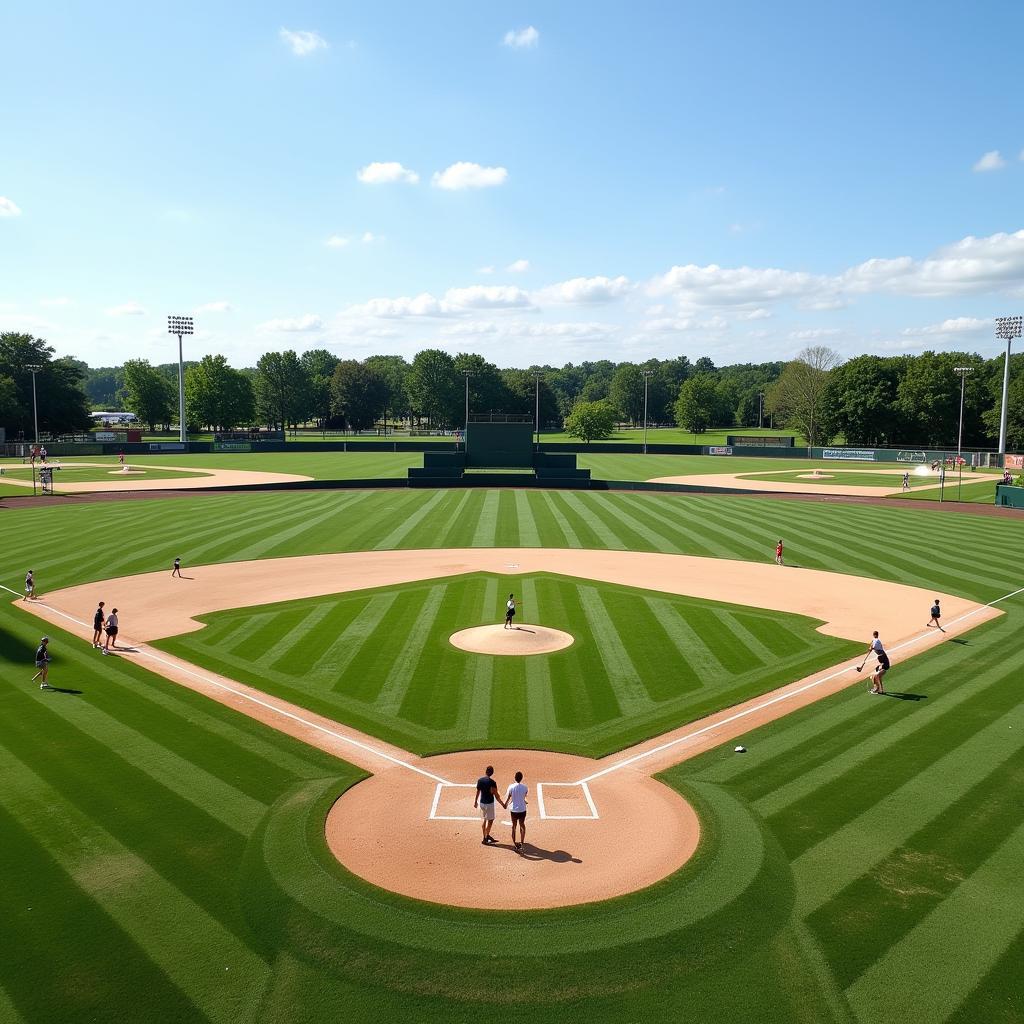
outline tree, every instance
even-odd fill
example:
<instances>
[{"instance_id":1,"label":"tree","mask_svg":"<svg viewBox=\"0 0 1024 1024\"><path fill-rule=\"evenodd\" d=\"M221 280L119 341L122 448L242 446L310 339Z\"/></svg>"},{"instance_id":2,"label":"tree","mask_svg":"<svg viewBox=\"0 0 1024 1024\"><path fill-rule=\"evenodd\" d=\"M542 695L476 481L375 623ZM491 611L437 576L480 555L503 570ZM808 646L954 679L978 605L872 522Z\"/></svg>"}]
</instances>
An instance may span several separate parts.
<instances>
[{"instance_id":1,"label":"tree","mask_svg":"<svg viewBox=\"0 0 1024 1024\"><path fill-rule=\"evenodd\" d=\"M90 403L95 407L105 410L117 410L121 404L121 394L124 382L122 368L118 367L100 368L91 368L85 367L83 386Z\"/></svg>"},{"instance_id":2,"label":"tree","mask_svg":"<svg viewBox=\"0 0 1024 1024\"><path fill-rule=\"evenodd\" d=\"M311 412L308 377L293 349L282 352L265 353L258 361L254 381L254 388L257 413L261 421L284 430L289 424L294 425L305 421Z\"/></svg>"},{"instance_id":3,"label":"tree","mask_svg":"<svg viewBox=\"0 0 1024 1024\"><path fill-rule=\"evenodd\" d=\"M501 375L506 396L504 411L534 416L537 411L537 401L539 397L539 422L541 426L559 421L561 416L556 396L547 385L546 380L542 374L539 384L539 392L534 370L517 370L501 370Z\"/></svg>"},{"instance_id":4,"label":"tree","mask_svg":"<svg viewBox=\"0 0 1024 1024\"><path fill-rule=\"evenodd\" d=\"M43 368L36 374L36 401L40 434L60 434L88 429L92 424L87 397L82 387L83 373L80 366L70 358L53 359L54 349L42 339L18 332L0 332L0 377L10 378L14 386L14 400L0 405L0 424L12 435L33 436L33 409L32 374L26 367L33 364Z\"/></svg>"},{"instance_id":5,"label":"tree","mask_svg":"<svg viewBox=\"0 0 1024 1024\"><path fill-rule=\"evenodd\" d=\"M897 404L905 419L909 436L907 443L919 444L923 446L956 448L960 414L960 377L953 371L956 366L971 366L975 373L967 379L964 394L963 440L966 447L984 443L986 432L982 416L990 394L985 377L985 367L978 355L952 352L940 353L927 351L908 362L905 372L897 387Z\"/></svg>"},{"instance_id":6,"label":"tree","mask_svg":"<svg viewBox=\"0 0 1024 1024\"><path fill-rule=\"evenodd\" d=\"M716 410L716 404L719 400L715 378L709 373L699 373L686 380L681 386L674 410L676 423L684 429L694 434L703 433L713 422Z\"/></svg>"},{"instance_id":7,"label":"tree","mask_svg":"<svg viewBox=\"0 0 1024 1024\"><path fill-rule=\"evenodd\" d=\"M125 407L132 412L143 422L148 424L151 431L156 429L156 424L168 422L174 403L174 395L169 387L167 379L149 364L147 359L133 359L126 362L122 369Z\"/></svg>"},{"instance_id":8,"label":"tree","mask_svg":"<svg viewBox=\"0 0 1024 1024\"><path fill-rule=\"evenodd\" d=\"M383 382L386 390L385 403L385 417L390 413L392 418L406 418L409 408L409 401L406 391L405 382L410 369L408 362L401 356L378 355L369 357L364 361L366 366L374 371Z\"/></svg>"},{"instance_id":9,"label":"tree","mask_svg":"<svg viewBox=\"0 0 1024 1024\"><path fill-rule=\"evenodd\" d=\"M406 381L406 387L413 412L419 417L425 416L433 427L444 428L463 423L463 380L456 370L453 359L448 353L438 349L427 349L416 354Z\"/></svg>"},{"instance_id":10,"label":"tree","mask_svg":"<svg viewBox=\"0 0 1024 1024\"><path fill-rule=\"evenodd\" d=\"M334 371L331 382L331 410L334 415L343 417L349 429L358 430L370 428L384 411L387 394L386 384L379 374L365 364L354 360L344 360L339 362Z\"/></svg>"},{"instance_id":11,"label":"tree","mask_svg":"<svg viewBox=\"0 0 1024 1024\"><path fill-rule=\"evenodd\" d=\"M469 382L470 412L510 412L509 397L501 372L498 367L476 354L458 353L454 360L454 368L460 376L465 370L470 372Z\"/></svg>"},{"instance_id":12,"label":"tree","mask_svg":"<svg viewBox=\"0 0 1024 1024\"><path fill-rule=\"evenodd\" d=\"M331 380L339 361L338 357L324 349L314 349L304 352L300 358L300 363L308 379L309 395L309 412L321 427L331 417Z\"/></svg>"},{"instance_id":13,"label":"tree","mask_svg":"<svg viewBox=\"0 0 1024 1024\"><path fill-rule=\"evenodd\" d=\"M831 372L826 401L835 418L835 427L849 445L869 447L896 445L905 440L912 442L908 432L906 419L897 400L899 382L906 371L909 359L903 356L886 358L870 355L863 355L850 360Z\"/></svg>"},{"instance_id":14,"label":"tree","mask_svg":"<svg viewBox=\"0 0 1024 1024\"><path fill-rule=\"evenodd\" d=\"M207 356L186 370L185 377L186 421L191 425L219 430L227 430L252 423L254 415L254 403L252 382L246 373L231 368L223 355Z\"/></svg>"},{"instance_id":15,"label":"tree","mask_svg":"<svg viewBox=\"0 0 1024 1024\"><path fill-rule=\"evenodd\" d=\"M710 357L702 356L696 360L693 366L692 374L708 374L713 375L718 372L714 362Z\"/></svg>"},{"instance_id":16,"label":"tree","mask_svg":"<svg viewBox=\"0 0 1024 1024\"><path fill-rule=\"evenodd\" d=\"M813 346L803 350L796 359L786 365L779 379L769 390L766 396L766 409L780 418L784 424L801 432L811 446L816 446L834 437L834 421L826 402L830 373L840 360L839 354L825 346Z\"/></svg>"},{"instance_id":17,"label":"tree","mask_svg":"<svg viewBox=\"0 0 1024 1024\"><path fill-rule=\"evenodd\" d=\"M639 367L630 363L623 363L614 372L609 387L609 400L621 416L633 424L639 423L643 417L644 399L644 378Z\"/></svg>"},{"instance_id":18,"label":"tree","mask_svg":"<svg viewBox=\"0 0 1024 1024\"><path fill-rule=\"evenodd\" d=\"M615 423L615 408L607 401L590 402L581 400L576 403L565 421L565 429L569 436L578 438L587 443L611 437Z\"/></svg>"},{"instance_id":19,"label":"tree","mask_svg":"<svg viewBox=\"0 0 1024 1024\"><path fill-rule=\"evenodd\" d=\"M1016 353L1010 357L1010 378L1007 407L1007 451L1020 451L1024 446L1024 353ZM1000 431L1004 358L1000 356L987 364L989 401L989 408L982 414L988 437L994 442L998 440Z\"/></svg>"}]
</instances>

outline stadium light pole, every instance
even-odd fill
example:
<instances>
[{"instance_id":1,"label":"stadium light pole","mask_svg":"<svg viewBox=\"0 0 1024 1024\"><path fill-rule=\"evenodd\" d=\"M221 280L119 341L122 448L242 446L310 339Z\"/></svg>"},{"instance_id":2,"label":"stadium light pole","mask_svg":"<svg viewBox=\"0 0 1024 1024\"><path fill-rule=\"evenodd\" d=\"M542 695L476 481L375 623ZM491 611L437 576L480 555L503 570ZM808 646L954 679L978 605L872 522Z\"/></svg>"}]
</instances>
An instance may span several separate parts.
<instances>
[{"instance_id":1,"label":"stadium light pole","mask_svg":"<svg viewBox=\"0 0 1024 1024\"><path fill-rule=\"evenodd\" d=\"M1012 339L1021 337L1024 329L1024 317L1018 316L1011 317L1000 317L995 320L997 338L1006 340L1006 351L1005 355L1001 407L999 443L999 454L1005 456L1006 450L1009 372Z\"/></svg>"},{"instance_id":2,"label":"stadium light pole","mask_svg":"<svg viewBox=\"0 0 1024 1024\"><path fill-rule=\"evenodd\" d=\"M36 374L42 370L43 366L39 364L26 364L25 368L32 374L33 413L34 425L34 443L38 445L39 441L39 437L37 407Z\"/></svg>"},{"instance_id":3,"label":"stadium light pole","mask_svg":"<svg viewBox=\"0 0 1024 1024\"><path fill-rule=\"evenodd\" d=\"M464 443L468 437L469 398L469 381L473 371L467 370L462 370L465 380L465 411L464 434Z\"/></svg>"},{"instance_id":4,"label":"stadium light pole","mask_svg":"<svg viewBox=\"0 0 1024 1024\"><path fill-rule=\"evenodd\" d=\"M533 374L535 382L535 442L537 450L539 450L539 385L542 374L536 371Z\"/></svg>"},{"instance_id":5,"label":"stadium light pole","mask_svg":"<svg viewBox=\"0 0 1024 1024\"><path fill-rule=\"evenodd\" d=\"M759 401L759 417L758 430L763 429L763 407L764 393L760 391L758 395Z\"/></svg>"},{"instance_id":6,"label":"stadium light pole","mask_svg":"<svg viewBox=\"0 0 1024 1024\"><path fill-rule=\"evenodd\" d=\"M958 476L958 495L957 500L961 501L962 475L962 443L965 384L966 378L975 371L973 367L959 366L954 368L954 372L961 377L961 390L957 454Z\"/></svg>"},{"instance_id":7,"label":"stadium light pole","mask_svg":"<svg viewBox=\"0 0 1024 1024\"><path fill-rule=\"evenodd\" d=\"M193 317L168 315L168 334L177 335L179 344L179 438L182 443L187 443L183 373L183 352L182 339L183 335L193 335Z\"/></svg>"},{"instance_id":8,"label":"stadium light pole","mask_svg":"<svg viewBox=\"0 0 1024 1024\"><path fill-rule=\"evenodd\" d=\"M654 375L653 369L644 369L642 373L644 380L644 429L643 452L647 455L647 440L648 418L648 387L650 378Z\"/></svg>"}]
</instances>

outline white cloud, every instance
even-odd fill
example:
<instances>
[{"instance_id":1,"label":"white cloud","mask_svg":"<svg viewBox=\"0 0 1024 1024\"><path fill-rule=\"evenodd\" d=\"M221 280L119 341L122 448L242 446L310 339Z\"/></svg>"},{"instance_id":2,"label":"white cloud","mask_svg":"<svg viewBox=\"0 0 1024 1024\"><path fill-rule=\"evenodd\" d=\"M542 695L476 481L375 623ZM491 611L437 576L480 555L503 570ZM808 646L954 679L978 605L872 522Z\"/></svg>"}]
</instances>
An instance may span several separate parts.
<instances>
[{"instance_id":1,"label":"white cloud","mask_svg":"<svg viewBox=\"0 0 1024 1024\"><path fill-rule=\"evenodd\" d=\"M528 308L532 306L530 296L520 288L513 286L499 286L472 285L464 288L449 289L445 295L445 301L450 307L461 310L476 309L493 309Z\"/></svg>"},{"instance_id":2,"label":"white cloud","mask_svg":"<svg viewBox=\"0 0 1024 1024\"><path fill-rule=\"evenodd\" d=\"M128 302L118 306L108 308L105 313L109 316L141 316L146 315L146 311L142 306L135 302Z\"/></svg>"},{"instance_id":3,"label":"white cloud","mask_svg":"<svg viewBox=\"0 0 1024 1024\"><path fill-rule=\"evenodd\" d=\"M900 333L905 336L920 336L977 333L991 329L993 320L970 317L957 317L944 320L940 323L919 327L904 328Z\"/></svg>"},{"instance_id":4,"label":"white cloud","mask_svg":"<svg viewBox=\"0 0 1024 1024\"><path fill-rule=\"evenodd\" d=\"M616 328L609 324L598 322L580 322L534 323L513 320L499 323L492 321L465 321L445 330L446 335L462 337L494 337L544 339L605 339L615 333Z\"/></svg>"},{"instance_id":5,"label":"white cloud","mask_svg":"<svg viewBox=\"0 0 1024 1024\"><path fill-rule=\"evenodd\" d=\"M751 321L770 318L772 314L769 310L762 308L756 308L756 309L738 314L738 319L747 321Z\"/></svg>"},{"instance_id":6,"label":"white cloud","mask_svg":"<svg viewBox=\"0 0 1024 1024\"><path fill-rule=\"evenodd\" d=\"M295 30L289 30L282 27L279 31L279 38L288 45L294 55L304 57L318 50L327 48L327 41L315 31Z\"/></svg>"},{"instance_id":7,"label":"white cloud","mask_svg":"<svg viewBox=\"0 0 1024 1024\"><path fill-rule=\"evenodd\" d=\"M517 30L509 30L503 38L503 45L514 49L533 48L537 46L539 39L539 32L532 25L525 28Z\"/></svg>"},{"instance_id":8,"label":"white cloud","mask_svg":"<svg viewBox=\"0 0 1024 1024\"><path fill-rule=\"evenodd\" d=\"M674 266L666 273L651 280L648 285L648 292L653 295L673 295L678 299L692 305L741 305L762 303L787 298L794 298L816 292L827 286L828 279L822 276L773 268L724 268L714 264L704 266L690 265Z\"/></svg>"},{"instance_id":9,"label":"white cloud","mask_svg":"<svg viewBox=\"0 0 1024 1024\"><path fill-rule=\"evenodd\" d=\"M486 265L488 266L483 266L477 269L477 273L483 275L489 275L493 274L495 269L493 265Z\"/></svg>"},{"instance_id":10,"label":"white cloud","mask_svg":"<svg viewBox=\"0 0 1024 1024\"><path fill-rule=\"evenodd\" d=\"M383 240L382 236L378 236L368 230L362 234L361 240L363 243L368 244Z\"/></svg>"},{"instance_id":11,"label":"white cloud","mask_svg":"<svg viewBox=\"0 0 1024 1024\"><path fill-rule=\"evenodd\" d=\"M346 237L334 234L330 236L324 243L325 246L332 248L341 248L347 246L350 240Z\"/></svg>"},{"instance_id":12,"label":"white cloud","mask_svg":"<svg viewBox=\"0 0 1024 1024\"><path fill-rule=\"evenodd\" d=\"M206 303L196 307L196 312L199 313L209 312L213 313L224 312L232 312L234 307L227 301L223 300L219 300Z\"/></svg>"},{"instance_id":13,"label":"white cloud","mask_svg":"<svg viewBox=\"0 0 1024 1024\"><path fill-rule=\"evenodd\" d=\"M788 337L793 340L802 341L810 341L819 340L837 337L847 333L843 330L838 328L814 328L793 331L789 332Z\"/></svg>"},{"instance_id":14,"label":"white cloud","mask_svg":"<svg viewBox=\"0 0 1024 1024\"><path fill-rule=\"evenodd\" d=\"M473 162L460 161L452 164L443 171L435 173L432 177L432 185L445 190L454 190L473 189L498 186L504 183L509 175L505 167L485 167Z\"/></svg>"},{"instance_id":15,"label":"white cloud","mask_svg":"<svg viewBox=\"0 0 1024 1024\"><path fill-rule=\"evenodd\" d=\"M19 216L22 211L11 199L0 196L0 217L12 217Z\"/></svg>"},{"instance_id":16,"label":"white cloud","mask_svg":"<svg viewBox=\"0 0 1024 1024\"><path fill-rule=\"evenodd\" d=\"M585 277L578 277L543 288L538 294L538 298L544 303L573 305L580 304L597 304L609 302L621 297L629 291L631 286L627 277L621 275L612 279L605 276Z\"/></svg>"},{"instance_id":17,"label":"white cloud","mask_svg":"<svg viewBox=\"0 0 1024 1024\"><path fill-rule=\"evenodd\" d=\"M509 264L506 268L506 272L517 273L527 272L530 268L530 262L526 259L518 259Z\"/></svg>"},{"instance_id":18,"label":"white cloud","mask_svg":"<svg viewBox=\"0 0 1024 1024\"><path fill-rule=\"evenodd\" d=\"M973 171L978 172L985 172L998 170L1006 166L1006 162L997 150L985 152L972 167Z\"/></svg>"},{"instance_id":19,"label":"white cloud","mask_svg":"<svg viewBox=\"0 0 1024 1024\"><path fill-rule=\"evenodd\" d=\"M455 317L480 309L532 309L530 295L516 286L498 286L473 285L465 288L451 288L440 299L428 293L422 293L414 297L374 298L365 303L350 306L342 311L342 316L355 318L364 317L388 319Z\"/></svg>"},{"instance_id":20,"label":"white cloud","mask_svg":"<svg viewBox=\"0 0 1024 1024\"><path fill-rule=\"evenodd\" d=\"M323 320L317 315L309 313L298 317L273 319L257 325L256 330L262 333L281 332L289 333L314 332L322 330L324 326Z\"/></svg>"},{"instance_id":21,"label":"white cloud","mask_svg":"<svg viewBox=\"0 0 1024 1024\"><path fill-rule=\"evenodd\" d=\"M372 162L358 171L357 178L360 182L367 184L383 184L400 182L402 183L415 184L419 183L419 176L416 172L406 168L399 162L389 161L387 162Z\"/></svg>"},{"instance_id":22,"label":"white cloud","mask_svg":"<svg viewBox=\"0 0 1024 1024\"><path fill-rule=\"evenodd\" d=\"M61 307L71 305L72 301L70 298L61 296L61 297L48 298L39 300L40 305L48 307Z\"/></svg>"}]
</instances>

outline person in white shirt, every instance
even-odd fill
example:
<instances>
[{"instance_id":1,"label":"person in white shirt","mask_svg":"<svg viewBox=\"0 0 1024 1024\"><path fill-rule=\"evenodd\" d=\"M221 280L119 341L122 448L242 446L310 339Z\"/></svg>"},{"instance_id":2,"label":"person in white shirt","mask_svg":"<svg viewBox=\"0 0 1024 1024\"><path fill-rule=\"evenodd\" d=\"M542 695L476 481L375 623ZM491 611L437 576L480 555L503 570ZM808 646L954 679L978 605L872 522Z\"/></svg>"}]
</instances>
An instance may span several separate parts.
<instances>
[{"instance_id":1,"label":"person in white shirt","mask_svg":"<svg viewBox=\"0 0 1024 1024\"><path fill-rule=\"evenodd\" d=\"M104 654L108 654L111 647L117 651L118 619L117 615L118 609L114 608L108 617L106 623L106 641L102 650Z\"/></svg>"},{"instance_id":2,"label":"person in white shirt","mask_svg":"<svg viewBox=\"0 0 1024 1024\"><path fill-rule=\"evenodd\" d=\"M872 653L876 654L877 662L875 671L870 677L872 685L870 691L874 694L885 694L882 679L890 667L890 661L879 636L878 631L874 631L866 657Z\"/></svg>"},{"instance_id":3,"label":"person in white shirt","mask_svg":"<svg viewBox=\"0 0 1024 1024\"><path fill-rule=\"evenodd\" d=\"M523 774L520 770L514 774L515 783L509 786L506 797L506 806L510 806L510 810L512 825L512 840L516 851L522 851L525 840L525 822L527 810L527 800L528 788L523 782ZM519 841L516 840L517 825L519 829Z\"/></svg>"}]
</instances>

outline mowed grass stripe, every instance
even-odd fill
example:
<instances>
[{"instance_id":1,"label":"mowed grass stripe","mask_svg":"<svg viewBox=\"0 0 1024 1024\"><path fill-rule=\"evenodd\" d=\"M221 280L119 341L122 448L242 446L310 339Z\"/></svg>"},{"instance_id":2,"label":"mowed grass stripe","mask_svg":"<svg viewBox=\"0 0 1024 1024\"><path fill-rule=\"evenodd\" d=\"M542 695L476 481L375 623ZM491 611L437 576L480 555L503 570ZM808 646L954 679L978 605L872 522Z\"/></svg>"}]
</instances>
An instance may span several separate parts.
<instances>
[{"instance_id":1,"label":"mowed grass stripe","mask_svg":"<svg viewBox=\"0 0 1024 1024\"><path fill-rule=\"evenodd\" d=\"M52 694L46 709L52 714L60 717L71 727L94 739L99 744L109 744L138 771L145 774L158 784L182 799L194 804L240 835L248 835L266 811L266 805L253 799L221 779L203 770L190 761L175 754L163 746L86 701L67 701L59 694Z\"/></svg>"},{"instance_id":2,"label":"mowed grass stripe","mask_svg":"<svg viewBox=\"0 0 1024 1024\"><path fill-rule=\"evenodd\" d=\"M573 525L573 530L580 539L582 546L587 548L624 549L626 545L617 532L610 529L598 513L594 504L582 502L575 493L555 491L552 495L553 501L562 508L564 517Z\"/></svg>"},{"instance_id":3,"label":"mowed grass stripe","mask_svg":"<svg viewBox=\"0 0 1024 1024\"><path fill-rule=\"evenodd\" d=\"M512 494L514 501L514 513L516 524L519 534L519 545L526 547L541 547L540 531L535 516L536 503L528 500L526 492L516 489Z\"/></svg>"},{"instance_id":4,"label":"mowed grass stripe","mask_svg":"<svg viewBox=\"0 0 1024 1024\"><path fill-rule=\"evenodd\" d=\"M420 504L418 508L400 518L396 526L387 534L372 546L377 550L388 550L400 547L403 540L425 520L428 520L442 502L451 495L443 491L437 491Z\"/></svg>"},{"instance_id":5,"label":"mowed grass stripe","mask_svg":"<svg viewBox=\"0 0 1024 1024\"><path fill-rule=\"evenodd\" d=\"M545 506L551 522L562 538L554 542L545 542L551 546L575 548L585 547L559 506L556 505L553 494L546 490L542 490L539 496Z\"/></svg>"},{"instance_id":6,"label":"mowed grass stripe","mask_svg":"<svg viewBox=\"0 0 1024 1024\"><path fill-rule=\"evenodd\" d=\"M673 647L675 656L678 660L673 669L677 693L695 693L705 686L704 681L713 674L721 671L721 666L714 654L695 633L673 603L663 598L645 597L643 601Z\"/></svg>"},{"instance_id":7,"label":"mowed grass stripe","mask_svg":"<svg viewBox=\"0 0 1024 1024\"><path fill-rule=\"evenodd\" d=\"M792 861L792 869L798 884L797 913L805 917L833 896L939 815L973 786L995 771L1024 746L1024 728L1013 731L1012 724L1021 720L1020 712L1015 709L974 734L927 769L913 775L902 785L888 790L866 811L834 831L825 839Z\"/></svg>"},{"instance_id":8,"label":"mowed grass stripe","mask_svg":"<svg viewBox=\"0 0 1024 1024\"><path fill-rule=\"evenodd\" d=\"M256 1008L262 986L269 974L266 964L244 944L156 872L147 861L136 855L76 808L5 748L0 746L0 763L5 779L0 801L86 895L98 902L112 919L211 1021L231 1022Z\"/></svg>"},{"instance_id":9,"label":"mowed grass stripe","mask_svg":"<svg viewBox=\"0 0 1024 1024\"><path fill-rule=\"evenodd\" d=\"M499 491L485 491L483 498L482 505L477 514L477 520L470 547L495 547L498 528Z\"/></svg>"},{"instance_id":10,"label":"mowed grass stripe","mask_svg":"<svg viewBox=\"0 0 1024 1024\"><path fill-rule=\"evenodd\" d=\"M302 656L309 657L315 652L307 647L309 637L319 631L323 623L337 608L337 604L328 603L309 609L304 609L306 613L293 624L289 622L283 623L284 628L280 630L279 639L265 650L263 654L257 659L257 663L263 664L274 670L284 670L296 664Z\"/></svg>"},{"instance_id":11,"label":"mowed grass stripe","mask_svg":"<svg viewBox=\"0 0 1024 1024\"><path fill-rule=\"evenodd\" d=\"M486 656L470 656L469 662L471 684L465 728L468 738L482 740L487 738L491 716L491 697L494 684L494 659ZM489 577L484 583L483 589L482 606L478 610L481 618L485 617L489 611L499 606L498 583L497 578ZM465 621L471 621L467 610ZM472 591L467 591L467 597L472 596Z\"/></svg>"},{"instance_id":12,"label":"mowed grass stripe","mask_svg":"<svg viewBox=\"0 0 1024 1024\"><path fill-rule=\"evenodd\" d=\"M9 997L25 1020L73 1022L138 1020L140 992L165 1020L202 1021L209 1020L127 934L119 927L102 905L88 898L51 856L48 847L37 841L19 819L9 814L0 800L0 877L0 946L3 950L3 979Z\"/></svg>"},{"instance_id":13,"label":"mowed grass stripe","mask_svg":"<svg viewBox=\"0 0 1024 1024\"><path fill-rule=\"evenodd\" d=\"M349 666L386 617L397 597L396 593L375 593L365 602L354 617L341 628L336 637L326 648L319 650L311 642L306 645L302 657L296 656L291 665L293 671L303 671L306 678L313 680L323 689L341 690L343 677ZM348 610L343 602L332 606L332 612Z\"/></svg>"},{"instance_id":14,"label":"mowed grass stripe","mask_svg":"<svg viewBox=\"0 0 1024 1024\"><path fill-rule=\"evenodd\" d=\"M625 506L631 508L636 518L640 520L649 520L666 531L667 535L673 538L673 544L678 552L707 557L715 557L720 553L705 543L705 538L690 526L690 522L685 513L669 504L671 500L662 496L631 494L619 496Z\"/></svg>"},{"instance_id":15,"label":"mowed grass stripe","mask_svg":"<svg viewBox=\"0 0 1024 1024\"><path fill-rule=\"evenodd\" d=\"M1024 824L999 846L991 856L945 900L931 914L846 989L846 995L860 1022L886 1024L894 1020L942 1021L949 1017L974 989L1024 928L1024 900L1007 898L1007 894L1020 891L1020 868L1024 861Z\"/></svg>"},{"instance_id":16,"label":"mowed grass stripe","mask_svg":"<svg viewBox=\"0 0 1024 1024\"><path fill-rule=\"evenodd\" d=\"M423 593L419 610L410 623L409 631L397 650L395 659L376 697L375 709L378 714L389 716L397 715L411 683L420 666L424 651L430 640L435 621L442 607L448 591L448 583L438 583Z\"/></svg>"},{"instance_id":17,"label":"mowed grass stripe","mask_svg":"<svg viewBox=\"0 0 1024 1024\"><path fill-rule=\"evenodd\" d=\"M468 546L468 542L475 528L476 511L473 500L476 496L472 490L467 489L449 515L444 527L443 544L447 547L461 547Z\"/></svg>"},{"instance_id":18,"label":"mowed grass stripe","mask_svg":"<svg viewBox=\"0 0 1024 1024\"><path fill-rule=\"evenodd\" d=\"M599 591L589 586L582 585L578 587L581 606L586 616L590 638L598 653L615 693L621 713L625 715L635 715L647 713L655 706L633 661L626 644L605 604Z\"/></svg>"},{"instance_id":19,"label":"mowed grass stripe","mask_svg":"<svg viewBox=\"0 0 1024 1024\"><path fill-rule=\"evenodd\" d=\"M25 1018L20 1015L15 1007L14 1003L4 988L0 985L0 1020L7 1024L25 1024Z\"/></svg>"},{"instance_id":20,"label":"mowed grass stripe","mask_svg":"<svg viewBox=\"0 0 1024 1024\"><path fill-rule=\"evenodd\" d=\"M339 495L328 491L321 496L319 501L311 502L302 515L289 525L279 522L276 528L267 535L235 551L233 560L242 561L273 557L275 553L287 552L292 549L292 541L315 530L325 522L344 515L357 497L351 493Z\"/></svg>"}]
</instances>

